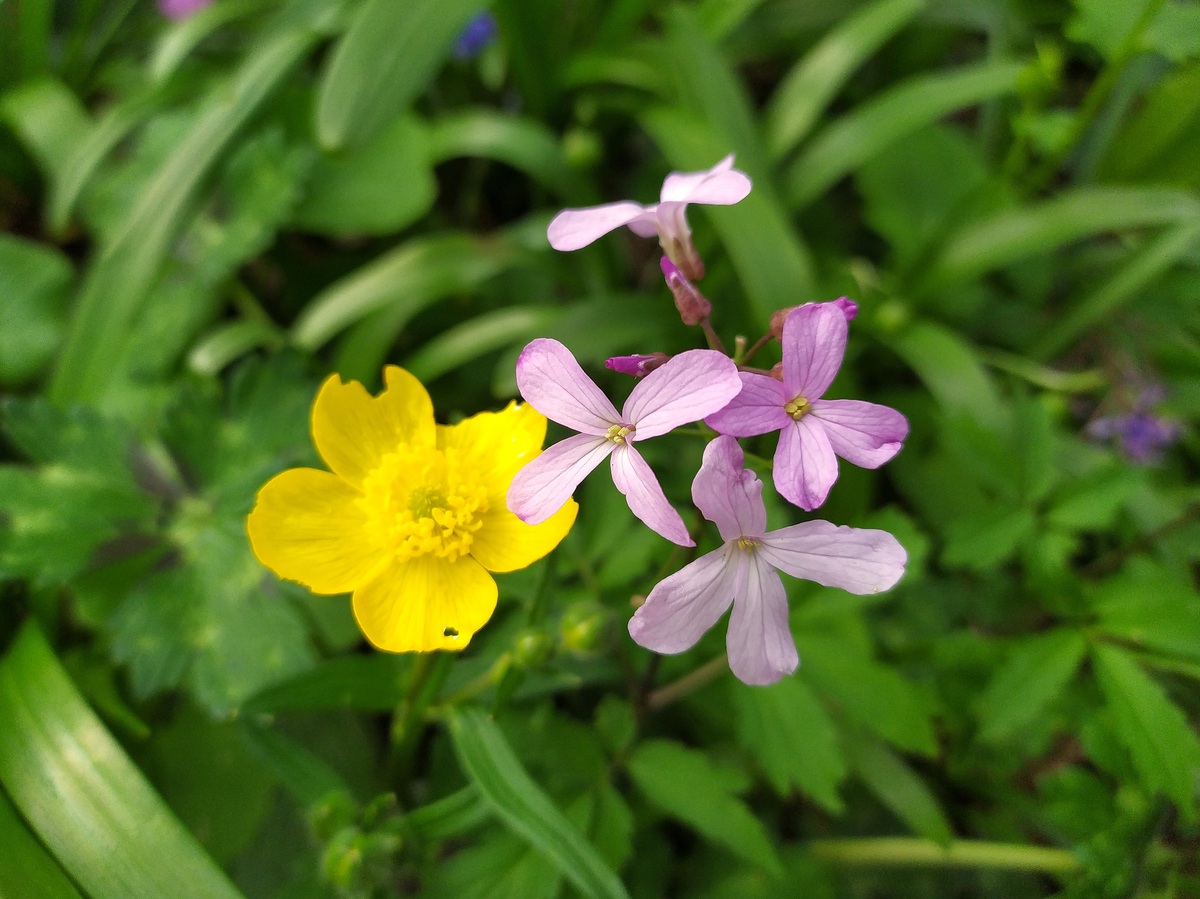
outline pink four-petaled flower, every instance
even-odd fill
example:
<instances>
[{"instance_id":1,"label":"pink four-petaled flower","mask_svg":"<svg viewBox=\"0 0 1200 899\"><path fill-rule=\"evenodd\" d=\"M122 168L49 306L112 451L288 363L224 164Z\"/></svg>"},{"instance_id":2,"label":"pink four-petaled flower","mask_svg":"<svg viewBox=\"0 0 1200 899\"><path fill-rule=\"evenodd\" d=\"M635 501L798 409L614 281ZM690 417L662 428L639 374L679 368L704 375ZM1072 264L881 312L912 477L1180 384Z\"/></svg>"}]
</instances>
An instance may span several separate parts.
<instances>
[{"instance_id":1,"label":"pink four-petaled flower","mask_svg":"<svg viewBox=\"0 0 1200 899\"><path fill-rule=\"evenodd\" d=\"M507 494L507 507L527 524L539 524L563 505L583 478L608 456L615 485L626 497L631 511L649 527L672 542L686 546L694 545L678 512L668 502L654 474L635 447L635 442L659 435L715 412L736 395L741 386L734 363L722 354L708 350L693 350L678 354L637 382L620 413L578 364L568 349L555 339L542 338L530 342L521 353L516 366L517 383L524 399L549 419L580 432L552 446L518 472Z\"/></svg>"},{"instance_id":2,"label":"pink four-petaled flower","mask_svg":"<svg viewBox=\"0 0 1200 899\"><path fill-rule=\"evenodd\" d=\"M734 437L720 436L706 447L701 468L692 485L693 501L707 519L716 524L725 543L657 584L628 624L632 639L646 648L669 655L690 649L732 604L727 640L728 660L733 673L745 683L759 685L772 683L795 670L799 660L789 628L786 592L777 571L861 595L891 588L903 574L907 553L889 532L836 526L826 521L811 521L767 532L761 482L754 473L743 468L743 454Z\"/></svg>"},{"instance_id":3,"label":"pink four-petaled flower","mask_svg":"<svg viewBox=\"0 0 1200 899\"><path fill-rule=\"evenodd\" d=\"M782 381L761 374L741 372L742 390L729 405L704 420L719 433L742 437L781 431L774 459L773 478L777 490L791 502L808 511L822 505L838 475L837 455L863 468L876 468L891 459L898 451L909 430L905 416L888 407L862 401L821 399L842 364L848 333L846 311L836 302L803 305L790 312L783 326Z\"/></svg>"},{"instance_id":4,"label":"pink four-petaled flower","mask_svg":"<svg viewBox=\"0 0 1200 899\"><path fill-rule=\"evenodd\" d=\"M704 268L692 242L686 215L687 204L732 205L744 199L751 189L751 180L742 172L732 168L734 157L731 153L709 170L686 173L672 173L664 180L658 204L644 205L629 200L583 208L562 210L550 223L547 234L553 248L565 251L580 249L623 224L642 237L658 236L663 250L690 280L698 280L703 276Z\"/></svg>"}]
</instances>

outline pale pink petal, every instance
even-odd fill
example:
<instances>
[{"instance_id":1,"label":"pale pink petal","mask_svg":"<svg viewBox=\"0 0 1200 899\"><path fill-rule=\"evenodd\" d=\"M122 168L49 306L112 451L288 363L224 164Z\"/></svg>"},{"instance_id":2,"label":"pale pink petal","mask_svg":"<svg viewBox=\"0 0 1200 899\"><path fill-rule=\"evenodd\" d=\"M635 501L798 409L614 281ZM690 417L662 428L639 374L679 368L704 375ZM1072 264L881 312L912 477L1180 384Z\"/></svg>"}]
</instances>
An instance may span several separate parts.
<instances>
[{"instance_id":1,"label":"pale pink petal","mask_svg":"<svg viewBox=\"0 0 1200 899\"><path fill-rule=\"evenodd\" d=\"M630 635L639 645L660 653L673 654L688 650L715 624L732 602L739 551L729 546L724 546L699 558L655 585L644 603L635 613L628 626Z\"/></svg>"},{"instance_id":2,"label":"pale pink petal","mask_svg":"<svg viewBox=\"0 0 1200 899\"><path fill-rule=\"evenodd\" d=\"M902 414L889 407L857 400L819 400L814 403L810 414L821 422L834 452L851 463L864 468L876 468L888 461L898 452L908 432L908 422Z\"/></svg>"},{"instance_id":3,"label":"pale pink petal","mask_svg":"<svg viewBox=\"0 0 1200 899\"><path fill-rule=\"evenodd\" d=\"M723 540L732 541L742 536L757 537L766 530L766 514L762 496L763 484L753 472L743 467L744 455L735 438L728 436L719 436L705 447L702 464L693 482L692 494L695 505L707 519L717 525Z\"/></svg>"},{"instance_id":4,"label":"pale pink petal","mask_svg":"<svg viewBox=\"0 0 1200 899\"><path fill-rule=\"evenodd\" d=\"M583 371L570 351L560 342L547 338L539 338L530 342L521 353L516 364L516 380L523 398L547 418L585 434L605 435L611 426L621 421L613 404Z\"/></svg>"},{"instance_id":5,"label":"pale pink petal","mask_svg":"<svg viewBox=\"0 0 1200 899\"><path fill-rule=\"evenodd\" d=\"M751 190L751 181L742 171L732 169L734 155L730 154L708 170L689 173L671 173L664 181L660 197L663 202L672 201L716 205L732 205L744 199Z\"/></svg>"},{"instance_id":6,"label":"pale pink petal","mask_svg":"<svg viewBox=\"0 0 1200 899\"><path fill-rule=\"evenodd\" d=\"M742 390L723 409L705 418L705 424L721 433L739 437L753 436L782 429L793 422L783 409L784 404L792 397L785 397L783 384L770 376L749 372L738 372Z\"/></svg>"},{"instance_id":7,"label":"pale pink petal","mask_svg":"<svg viewBox=\"0 0 1200 899\"><path fill-rule=\"evenodd\" d=\"M795 671L799 663L797 651L789 629L786 593L777 573L753 554L739 553L741 557L735 589L735 601L730 619L727 642L729 664L733 674L748 685L765 685L773 683Z\"/></svg>"},{"instance_id":8,"label":"pale pink petal","mask_svg":"<svg viewBox=\"0 0 1200 899\"><path fill-rule=\"evenodd\" d=\"M657 205L645 206L643 214L627 223L628 227L637 235L643 237L654 237L660 233L660 223Z\"/></svg>"},{"instance_id":9,"label":"pale pink petal","mask_svg":"<svg viewBox=\"0 0 1200 899\"><path fill-rule=\"evenodd\" d=\"M778 492L791 502L808 512L823 504L838 475L837 460L823 426L809 414L782 430L774 459L773 480Z\"/></svg>"},{"instance_id":10,"label":"pale pink petal","mask_svg":"<svg viewBox=\"0 0 1200 899\"><path fill-rule=\"evenodd\" d=\"M784 325L782 344L783 348L783 384L789 400L801 395L810 402L821 397L833 380L842 364L848 333L848 323L842 309L835 303L815 303L798 307L789 314Z\"/></svg>"},{"instance_id":11,"label":"pale pink petal","mask_svg":"<svg viewBox=\"0 0 1200 899\"><path fill-rule=\"evenodd\" d=\"M728 356L712 350L691 350L677 355L641 380L634 388L624 406L623 419L634 426L633 440L639 440L663 434L681 425L697 421L720 410L738 394L742 387L735 364Z\"/></svg>"},{"instance_id":12,"label":"pale pink petal","mask_svg":"<svg viewBox=\"0 0 1200 899\"><path fill-rule=\"evenodd\" d=\"M630 200L590 207L562 210L550 223L547 230L548 241L555 250L570 251L585 247L600 237L621 226L628 224L647 212L647 208Z\"/></svg>"},{"instance_id":13,"label":"pale pink petal","mask_svg":"<svg viewBox=\"0 0 1200 899\"><path fill-rule=\"evenodd\" d=\"M695 546L680 515L668 502L655 475L633 446L617 444L611 458L611 467L614 483L619 491L624 495L633 514L654 531L670 541L683 546Z\"/></svg>"},{"instance_id":14,"label":"pale pink petal","mask_svg":"<svg viewBox=\"0 0 1200 899\"><path fill-rule=\"evenodd\" d=\"M884 531L837 526L825 521L810 521L767 533L761 539L762 544L757 551L760 557L777 568L795 577L813 581L827 587L835 587L860 595L884 591L895 585L903 574L907 558L906 552L893 535Z\"/></svg>"},{"instance_id":15,"label":"pale pink petal","mask_svg":"<svg viewBox=\"0 0 1200 899\"><path fill-rule=\"evenodd\" d=\"M509 486L506 503L508 509L528 524L538 524L548 519L564 505L578 485L617 445L612 440L578 433L548 448L518 472Z\"/></svg>"}]
</instances>

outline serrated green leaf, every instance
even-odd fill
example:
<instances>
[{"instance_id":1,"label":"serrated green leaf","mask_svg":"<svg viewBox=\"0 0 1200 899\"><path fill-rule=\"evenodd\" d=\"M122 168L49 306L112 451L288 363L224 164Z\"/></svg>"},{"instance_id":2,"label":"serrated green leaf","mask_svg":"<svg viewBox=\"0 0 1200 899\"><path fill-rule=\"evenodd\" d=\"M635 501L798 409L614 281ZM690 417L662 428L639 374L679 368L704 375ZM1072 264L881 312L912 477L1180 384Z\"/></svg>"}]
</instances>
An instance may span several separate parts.
<instances>
[{"instance_id":1,"label":"serrated green leaf","mask_svg":"<svg viewBox=\"0 0 1200 899\"><path fill-rule=\"evenodd\" d=\"M939 802L919 775L898 756L879 743L869 739L849 740L847 747L852 766L859 777L883 804L889 808L917 834L945 846L953 839L953 831Z\"/></svg>"},{"instance_id":2,"label":"serrated green leaf","mask_svg":"<svg viewBox=\"0 0 1200 899\"><path fill-rule=\"evenodd\" d=\"M0 782L40 838L76 882L94 899L158 899L165 897L217 899L237 899L241 895L191 837L79 696L36 626L27 624L0 663Z\"/></svg>"},{"instance_id":3,"label":"serrated green leaf","mask_svg":"<svg viewBox=\"0 0 1200 899\"><path fill-rule=\"evenodd\" d=\"M741 800L732 793L720 772L703 753L670 740L649 740L638 745L628 759L627 767L632 780L654 805L698 831L709 840L730 850L743 859L776 875L783 873L775 850L764 827Z\"/></svg>"},{"instance_id":4,"label":"serrated green leaf","mask_svg":"<svg viewBox=\"0 0 1200 899\"><path fill-rule=\"evenodd\" d=\"M1009 509L1000 507L989 508L978 514L952 522L947 528L942 560L947 565L971 570L984 571L1012 556L1023 541L1033 533L1037 525L1036 516L1032 510L1023 508Z\"/></svg>"},{"instance_id":5,"label":"serrated green leaf","mask_svg":"<svg viewBox=\"0 0 1200 899\"><path fill-rule=\"evenodd\" d=\"M1046 519L1055 526L1071 530L1101 530L1111 526L1114 518L1123 505L1145 484L1144 472L1123 465L1108 468L1068 484L1053 495Z\"/></svg>"},{"instance_id":6,"label":"serrated green leaf","mask_svg":"<svg viewBox=\"0 0 1200 899\"><path fill-rule=\"evenodd\" d=\"M785 796L797 789L810 796L828 810L839 813L843 807L837 790L846 772L836 730L828 715L805 682L793 676L768 687L745 688L734 685L735 717L739 743L761 765L768 780L778 794Z\"/></svg>"},{"instance_id":7,"label":"serrated green leaf","mask_svg":"<svg viewBox=\"0 0 1200 899\"><path fill-rule=\"evenodd\" d=\"M325 148L334 149L359 145L371 138L423 91L447 57L453 42L472 16L488 4L483 0L417 0L399 5L391 0L368 0L360 9L334 50L317 97L316 122L318 138Z\"/></svg>"},{"instance_id":8,"label":"serrated green leaf","mask_svg":"<svg viewBox=\"0 0 1200 899\"><path fill-rule=\"evenodd\" d=\"M448 717L449 732L460 764L497 816L512 830L553 863L566 878L588 897L628 897L619 879L528 775L494 722L481 710L469 707L449 710Z\"/></svg>"},{"instance_id":9,"label":"serrated green leaf","mask_svg":"<svg viewBox=\"0 0 1200 899\"><path fill-rule=\"evenodd\" d=\"M1118 738L1130 754L1139 778L1148 791L1163 794L1177 804L1186 817L1193 818L1195 809L1195 779L1200 766L1200 743L1182 711L1138 665L1126 651L1111 645L1097 644L1092 652L1096 673L1107 706L1112 713Z\"/></svg>"},{"instance_id":10,"label":"serrated green leaf","mask_svg":"<svg viewBox=\"0 0 1200 899\"><path fill-rule=\"evenodd\" d=\"M999 742L1019 732L1037 718L1057 697L1076 673L1086 653L1087 641L1078 630L1061 628L1023 640L1010 650L1003 664L998 667L980 701L980 739L989 742Z\"/></svg>"},{"instance_id":11,"label":"serrated green leaf","mask_svg":"<svg viewBox=\"0 0 1200 899\"><path fill-rule=\"evenodd\" d=\"M1093 594L1094 607L1099 619L1099 626L1104 632L1155 651L1200 661L1200 596L1190 581L1153 562L1139 560L1127 565L1123 571L1097 586Z\"/></svg>"}]
</instances>

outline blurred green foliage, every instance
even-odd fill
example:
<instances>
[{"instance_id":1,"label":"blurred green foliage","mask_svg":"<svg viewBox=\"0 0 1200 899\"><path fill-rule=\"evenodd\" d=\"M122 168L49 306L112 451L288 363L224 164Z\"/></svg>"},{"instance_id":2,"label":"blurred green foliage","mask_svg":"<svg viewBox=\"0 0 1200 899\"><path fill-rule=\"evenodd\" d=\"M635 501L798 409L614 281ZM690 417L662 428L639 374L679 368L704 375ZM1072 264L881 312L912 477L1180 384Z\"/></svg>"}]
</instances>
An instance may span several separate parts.
<instances>
[{"instance_id":1,"label":"blurred green foliage","mask_svg":"<svg viewBox=\"0 0 1200 899\"><path fill-rule=\"evenodd\" d=\"M949 896L1189 897L1197 895L1200 503L1200 10L1186 0L880 0L835 4L803 0L494 0L222 0L172 23L146 2L4 0L0 19L0 569L0 896L130 897ZM461 656L390 657L364 649L344 598L319 598L275 579L252 558L242 525L258 487L279 469L315 463L306 429L314 386L331 370L376 388L385 360L411 368L450 420L504 404L515 392L513 360L529 338L558 337L595 373L608 355L694 347L658 278L656 248L623 232L569 256L551 251L543 229L556 209L626 198L651 201L666 171L706 168L732 150L755 186L743 204L691 214L718 332L755 341L777 308L849 294L861 304L837 390L900 408L913 425L905 450L881 471L845 470L820 518L893 531L909 551L908 575L892 593L863 597L788 581L800 671L772 688L750 688L729 677L719 631L680 657L651 658L623 633L633 600L687 560L631 518L620 495L598 478L581 486L579 523L550 560L501 578L498 613ZM646 449L670 496L683 507L703 443L680 433ZM451 52L462 26L489 6L499 33L473 57ZM1149 456L1136 451L1138 414L1179 425L1179 441ZM1123 443L1088 438L1088 421L1117 420ZM799 520L776 500L772 521Z\"/></svg>"}]
</instances>

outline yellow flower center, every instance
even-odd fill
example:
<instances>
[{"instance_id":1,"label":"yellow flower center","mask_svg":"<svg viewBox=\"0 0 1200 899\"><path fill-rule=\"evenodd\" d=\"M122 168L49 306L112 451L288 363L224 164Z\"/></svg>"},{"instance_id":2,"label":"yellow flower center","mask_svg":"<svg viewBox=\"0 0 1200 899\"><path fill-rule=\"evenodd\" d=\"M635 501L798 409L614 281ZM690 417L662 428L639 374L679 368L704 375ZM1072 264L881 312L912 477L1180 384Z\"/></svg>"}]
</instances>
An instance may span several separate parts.
<instances>
[{"instance_id":1,"label":"yellow flower center","mask_svg":"<svg viewBox=\"0 0 1200 899\"><path fill-rule=\"evenodd\" d=\"M475 534L482 525L482 516L488 509L487 490L452 447L445 450L405 445L385 455L376 469L364 479L359 505L367 513L367 535L382 550L403 561L428 554L451 561L468 554Z\"/></svg>"},{"instance_id":2,"label":"yellow flower center","mask_svg":"<svg viewBox=\"0 0 1200 899\"><path fill-rule=\"evenodd\" d=\"M752 551L761 545L761 541L751 537L741 536L735 541L738 548L745 551Z\"/></svg>"},{"instance_id":3,"label":"yellow flower center","mask_svg":"<svg viewBox=\"0 0 1200 899\"><path fill-rule=\"evenodd\" d=\"M628 435L634 433L634 428L621 425L613 425L608 430L606 435L607 439L619 444L628 443L627 439Z\"/></svg>"},{"instance_id":4,"label":"yellow flower center","mask_svg":"<svg viewBox=\"0 0 1200 899\"><path fill-rule=\"evenodd\" d=\"M798 421L806 414L811 411L811 404L804 396L798 396L784 405L784 411L794 420Z\"/></svg>"}]
</instances>

